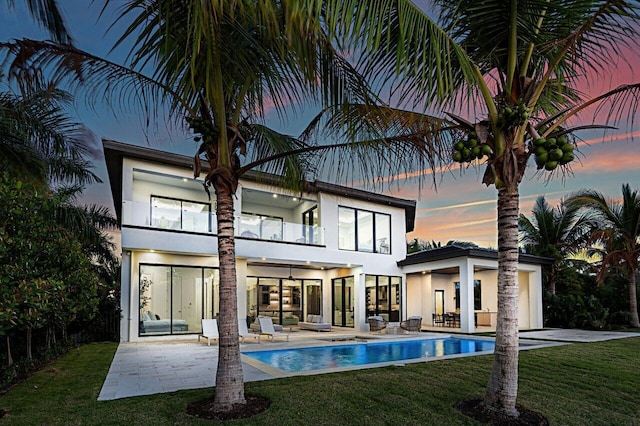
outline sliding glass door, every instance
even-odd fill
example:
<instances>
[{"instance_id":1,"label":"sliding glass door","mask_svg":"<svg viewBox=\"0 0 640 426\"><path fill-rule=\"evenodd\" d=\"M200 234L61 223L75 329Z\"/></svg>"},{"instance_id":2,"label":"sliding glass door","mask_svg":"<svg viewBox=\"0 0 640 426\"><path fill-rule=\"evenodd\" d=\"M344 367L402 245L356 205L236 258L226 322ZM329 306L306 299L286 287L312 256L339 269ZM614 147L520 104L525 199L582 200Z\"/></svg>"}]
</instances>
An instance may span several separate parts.
<instances>
[{"instance_id":1,"label":"sliding glass door","mask_svg":"<svg viewBox=\"0 0 640 426\"><path fill-rule=\"evenodd\" d=\"M349 327L354 327L354 276L349 276L351 277L339 278L332 280L332 300L333 304L332 317L332 323L334 326Z\"/></svg>"}]
</instances>

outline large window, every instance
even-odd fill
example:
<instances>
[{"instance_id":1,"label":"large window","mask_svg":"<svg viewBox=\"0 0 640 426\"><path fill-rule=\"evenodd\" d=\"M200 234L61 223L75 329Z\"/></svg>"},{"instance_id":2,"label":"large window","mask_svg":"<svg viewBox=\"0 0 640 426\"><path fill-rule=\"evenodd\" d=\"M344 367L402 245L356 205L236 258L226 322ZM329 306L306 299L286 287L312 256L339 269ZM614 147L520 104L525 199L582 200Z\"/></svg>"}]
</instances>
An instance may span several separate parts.
<instances>
[{"instance_id":1,"label":"large window","mask_svg":"<svg viewBox=\"0 0 640 426\"><path fill-rule=\"evenodd\" d=\"M338 226L339 244L339 249L389 254L391 241L391 219L390 215L345 207L339 207L339 222Z\"/></svg>"},{"instance_id":2,"label":"large window","mask_svg":"<svg viewBox=\"0 0 640 426\"><path fill-rule=\"evenodd\" d=\"M365 288L367 312L367 316L379 315L389 321L395 322L400 321L401 295L400 297L401 277L395 277L368 275L365 278Z\"/></svg>"},{"instance_id":3,"label":"large window","mask_svg":"<svg viewBox=\"0 0 640 426\"><path fill-rule=\"evenodd\" d=\"M199 232L210 232L210 205L205 203L155 196L151 196L151 215L152 225L159 228Z\"/></svg>"},{"instance_id":4,"label":"large window","mask_svg":"<svg viewBox=\"0 0 640 426\"><path fill-rule=\"evenodd\" d=\"M482 310L481 289L481 280L474 280L474 310ZM456 309L460 309L460 282L454 282L455 290L455 305Z\"/></svg>"},{"instance_id":5,"label":"large window","mask_svg":"<svg viewBox=\"0 0 640 426\"><path fill-rule=\"evenodd\" d=\"M213 318L217 313L217 301L214 295L218 293L219 277L217 269L185 266L174 266L141 264L139 277L139 332L140 336L166 334L188 334L201 332L201 318Z\"/></svg>"}]
</instances>

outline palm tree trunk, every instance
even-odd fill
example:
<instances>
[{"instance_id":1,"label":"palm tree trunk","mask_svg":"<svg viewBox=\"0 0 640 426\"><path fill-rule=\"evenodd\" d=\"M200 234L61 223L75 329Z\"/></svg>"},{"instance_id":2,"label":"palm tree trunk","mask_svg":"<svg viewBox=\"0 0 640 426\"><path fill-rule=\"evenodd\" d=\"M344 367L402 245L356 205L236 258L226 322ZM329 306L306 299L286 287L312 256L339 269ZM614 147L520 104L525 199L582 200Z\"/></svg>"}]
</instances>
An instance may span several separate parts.
<instances>
[{"instance_id":1,"label":"palm tree trunk","mask_svg":"<svg viewBox=\"0 0 640 426\"><path fill-rule=\"evenodd\" d=\"M10 336L6 334L7 357L7 365L9 366L13 365L13 360L11 352Z\"/></svg>"},{"instance_id":2,"label":"palm tree trunk","mask_svg":"<svg viewBox=\"0 0 640 426\"><path fill-rule=\"evenodd\" d=\"M517 417L516 401L518 388L518 283L517 279L518 269L518 232L519 198L517 184L504 187L498 190L498 266L498 310L494 359L491 374L484 401L486 407L491 410L496 411L508 416Z\"/></svg>"},{"instance_id":3,"label":"palm tree trunk","mask_svg":"<svg viewBox=\"0 0 640 426\"><path fill-rule=\"evenodd\" d=\"M637 292L636 285L637 287L636 276L636 269L630 268L631 270L629 278L629 297L631 317L631 325L636 328L640 328L640 322L638 314L637 296Z\"/></svg>"},{"instance_id":4,"label":"palm tree trunk","mask_svg":"<svg viewBox=\"0 0 640 426\"><path fill-rule=\"evenodd\" d=\"M214 404L215 411L220 412L230 411L237 404L245 405L244 384L238 337L237 286L235 260L234 220L234 210L232 194L225 184L216 184L215 189L217 198L216 203L220 274L219 299L220 316L219 321L219 353Z\"/></svg>"}]
</instances>

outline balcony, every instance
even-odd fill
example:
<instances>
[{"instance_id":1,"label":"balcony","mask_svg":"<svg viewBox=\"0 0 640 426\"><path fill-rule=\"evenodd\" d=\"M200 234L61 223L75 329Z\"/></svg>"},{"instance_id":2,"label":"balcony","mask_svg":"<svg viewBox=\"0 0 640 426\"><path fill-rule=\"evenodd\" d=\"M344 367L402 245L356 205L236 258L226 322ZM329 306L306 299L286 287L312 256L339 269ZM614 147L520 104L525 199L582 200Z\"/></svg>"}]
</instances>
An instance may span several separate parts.
<instances>
[{"instance_id":1,"label":"balcony","mask_svg":"<svg viewBox=\"0 0 640 426\"><path fill-rule=\"evenodd\" d=\"M152 204L148 202L123 201L122 214L122 225L159 230L167 230L173 232L206 234L217 235L217 218L215 214L208 211L208 205L192 202L186 202L178 200L162 200L162 202ZM324 228L316 225L305 225L301 223L286 222L280 219L266 215L254 214L243 214L234 218L234 230L237 237L264 241L293 243L309 245L324 245Z\"/></svg>"}]
</instances>

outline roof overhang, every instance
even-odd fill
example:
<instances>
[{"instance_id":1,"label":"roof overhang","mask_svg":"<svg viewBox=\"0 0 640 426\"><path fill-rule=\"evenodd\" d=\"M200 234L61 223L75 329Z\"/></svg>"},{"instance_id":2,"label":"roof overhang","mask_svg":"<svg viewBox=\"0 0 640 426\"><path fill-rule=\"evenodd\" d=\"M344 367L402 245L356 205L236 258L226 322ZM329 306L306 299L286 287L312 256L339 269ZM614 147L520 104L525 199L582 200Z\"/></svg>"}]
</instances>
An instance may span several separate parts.
<instances>
[{"instance_id":1,"label":"roof overhang","mask_svg":"<svg viewBox=\"0 0 640 426\"><path fill-rule=\"evenodd\" d=\"M491 249L472 247L463 247L455 245L440 247L433 249L425 250L407 255L405 259L397 262L398 266L408 266L458 258L470 258L492 260L498 260L498 254L497 250ZM553 258L542 257L523 253L519 253L518 262L524 264L545 265L553 263Z\"/></svg>"}]
</instances>

